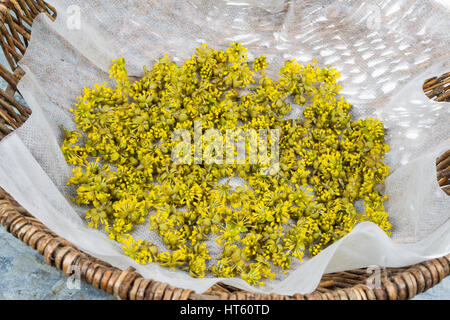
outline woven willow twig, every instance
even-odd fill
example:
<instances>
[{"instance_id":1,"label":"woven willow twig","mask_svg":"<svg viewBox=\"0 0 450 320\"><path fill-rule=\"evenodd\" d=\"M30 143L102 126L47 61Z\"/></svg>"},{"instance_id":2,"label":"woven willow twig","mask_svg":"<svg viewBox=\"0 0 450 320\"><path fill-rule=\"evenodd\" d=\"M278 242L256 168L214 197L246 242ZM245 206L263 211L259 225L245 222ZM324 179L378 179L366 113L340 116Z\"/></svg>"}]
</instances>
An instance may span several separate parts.
<instances>
[{"instance_id":1,"label":"woven willow twig","mask_svg":"<svg viewBox=\"0 0 450 320\"><path fill-rule=\"evenodd\" d=\"M220 283L216 284L204 293L197 293L192 290L177 288L162 282L144 278L132 268L122 270L87 254L53 232L28 212L0 187L0 222L8 232L36 250L44 257L46 263L59 269L67 276L78 274L85 282L122 299L140 300L149 299L159 300L200 299L224 299L228 300L243 299L311 300L316 299L325 300L360 299L408 299L434 286L450 274L450 255L404 268L387 268L382 274L380 286L372 288L366 284L371 274L364 268L324 275L317 289L312 294L286 296L275 294L260 294L242 291L236 288ZM42 11L54 19L56 12L53 8L41 0L0 0L0 43L12 71L0 65L0 75L9 85L5 91L0 89L0 140L25 122L31 112L27 107L22 105L14 98L17 84L23 74L17 63L23 56L30 38L32 21ZM440 77L427 80L423 89L437 100L442 101L448 98L448 83L449 74ZM437 159L437 166L439 183L450 195L450 150Z\"/></svg>"},{"instance_id":2,"label":"woven willow twig","mask_svg":"<svg viewBox=\"0 0 450 320\"><path fill-rule=\"evenodd\" d=\"M439 102L444 101L450 101L450 71L438 77L434 77L426 80L423 86L424 91L429 98Z\"/></svg>"}]
</instances>

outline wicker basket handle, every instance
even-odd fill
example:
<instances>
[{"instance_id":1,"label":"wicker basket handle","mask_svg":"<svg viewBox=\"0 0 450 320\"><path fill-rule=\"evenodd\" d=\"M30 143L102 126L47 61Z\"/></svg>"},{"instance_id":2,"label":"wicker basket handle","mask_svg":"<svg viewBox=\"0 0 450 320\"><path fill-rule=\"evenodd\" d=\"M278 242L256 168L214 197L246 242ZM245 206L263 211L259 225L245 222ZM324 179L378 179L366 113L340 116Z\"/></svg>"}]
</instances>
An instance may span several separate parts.
<instances>
[{"instance_id":1,"label":"wicker basket handle","mask_svg":"<svg viewBox=\"0 0 450 320\"><path fill-rule=\"evenodd\" d=\"M450 102L450 72L447 72L438 77L436 76L426 80L423 85L423 90L425 94L428 98L436 101L437 102ZM437 168L437 174L438 184L446 194L450 196L450 150L448 150L443 154L437 158L436 162Z\"/></svg>"},{"instance_id":2,"label":"wicker basket handle","mask_svg":"<svg viewBox=\"0 0 450 320\"><path fill-rule=\"evenodd\" d=\"M0 139L19 127L25 122L31 113L30 109L19 102L15 96L17 92L17 85L24 73L22 69L16 66L25 53L31 34L31 27L35 17L40 13L45 13L53 20L56 16L56 12L54 8L42 0L0 0L0 43L7 65L0 64L0 77L4 79L7 84L7 89L0 89Z\"/></svg>"}]
</instances>

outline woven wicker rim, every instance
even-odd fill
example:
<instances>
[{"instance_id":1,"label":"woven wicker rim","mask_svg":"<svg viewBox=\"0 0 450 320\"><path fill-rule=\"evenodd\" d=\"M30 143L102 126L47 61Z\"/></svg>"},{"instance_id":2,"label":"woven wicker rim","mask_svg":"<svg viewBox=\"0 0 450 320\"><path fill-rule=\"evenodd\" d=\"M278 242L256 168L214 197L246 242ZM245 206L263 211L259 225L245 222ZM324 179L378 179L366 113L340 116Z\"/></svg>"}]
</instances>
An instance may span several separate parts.
<instances>
[{"instance_id":1,"label":"woven wicker rim","mask_svg":"<svg viewBox=\"0 0 450 320\"><path fill-rule=\"evenodd\" d=\"M121 270L82 251L66 240L60 237L35 218L0 187L0 222L6 230L44 256L46 263L61 270L67 276L78 275L86 282L121 299L142 300L197 300L201 299L250 300L271 299L282 300L347 300L410 299L434 286L450 274L450 254L443 257L403 268L387 268L382 271L380 285L374 288L366 282L373 273L365 268L323 275L318 287L313 293L288 296L275 294L260 294L243 291L219 282L203 293L197 293L192 290L177 288L162 282L144 278L132 268ZM17 101L14 97L17 91L17 85L24 72L16 65L23 56L30 40L32 22L39 13L45 13L53 20L57 15L53 7L42 0L0 0L0 44L12 72L0 64L0 76L9 84L6 90L0 89L0 140L22 125L31 114L31 110ZM423 89L428 98L438 101L450 101L450 72L425 81ZM436 160L438 182L444 192L450 195L450 149Z\"/></svg>"}]
</instances>

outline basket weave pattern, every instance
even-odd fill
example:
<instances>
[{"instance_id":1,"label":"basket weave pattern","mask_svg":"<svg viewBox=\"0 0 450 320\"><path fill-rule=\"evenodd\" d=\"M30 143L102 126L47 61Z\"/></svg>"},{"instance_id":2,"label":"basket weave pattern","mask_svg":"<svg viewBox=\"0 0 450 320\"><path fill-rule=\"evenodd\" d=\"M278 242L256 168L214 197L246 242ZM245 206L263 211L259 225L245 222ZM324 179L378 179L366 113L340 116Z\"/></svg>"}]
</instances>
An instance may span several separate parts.
<instances>
[{"instance_id":1,"label":"basket weave pattern","mask_svg":"<svg viewBox=\"0 0 450 320\"><path fill-rule=\"evenodd\" d=\"M0 187L0 222L8 232L36 250L44 257L46 263L59 269L67 276L77 275L86 282L121 299L142 300L217 299L236 300L252 299L303 300L344 300L409 299L431 288L450 274L450 255L404 268L386 268L381 274L380 286L373 288L367 284L367 279L373 274L366 269L358 269L324 275L317 289L311 294L296 294L289 296L274 294L259 294L245 291L220 283L216 284L204 293L197 293L192 290L177 288L162 282L144 278L132 268L122 270L85 253L66 240L60 237L35 218ZM17 101L14 96L17 91L17 85L24 72L16 65L25 52L31 35L31 26L35 17L40 13L44 13L54 20L56 16L55 9L42 0L0 0L0 44L11 69L0 65L0 76L9 84L5 91L0 88L0 140L22 125L31 113L30 109ZM429 79L424 84L424 92L429 98L438 101L450 101L450 72L441 76ZM450 149L436 160L438 182L444 192L450 195Z\"/></svg>"}]
</instances>

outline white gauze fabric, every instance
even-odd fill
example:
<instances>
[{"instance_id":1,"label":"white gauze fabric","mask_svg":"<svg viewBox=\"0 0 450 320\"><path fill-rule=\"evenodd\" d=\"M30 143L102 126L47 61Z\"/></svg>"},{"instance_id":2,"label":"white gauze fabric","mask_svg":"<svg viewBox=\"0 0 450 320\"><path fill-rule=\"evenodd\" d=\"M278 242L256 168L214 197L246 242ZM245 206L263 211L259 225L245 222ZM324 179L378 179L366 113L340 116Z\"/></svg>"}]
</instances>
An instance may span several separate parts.
<instances>
[{"instance_id":1,"label":"white gauze fabric","mask_svg":"<svg viewBox=\"0 0 450 320\"><path fill-rule=\"evenodd\" d=\"M352 1L259 1L255 0L209 1L196 0L186 1L110 0L95 1L75 0L49 0L59 15L54 23L45 15L38 16L34 23L31 43L20 65L27 72L19 84L20 91L33 112L29 120L0 143L0 185L28 210L55 232L85 251L118 267L134 266L142 275L177 286L202 292L218 281L249 290L282 294L305 293L313 291L324 273L374 265L401 267L450 253L450 200L438 186L436 178L435 158L450 148L450 105L429 100L422 91L423 80L450 70L449 56L450 48L450 12L437 2L420 0ZM157 264L139 265L123 254L119 245L108 239L104 233L88 228L83 218L85 208L79 208L70 200L74 190L65 185L72 172L59 150L64 137L60 127L75 128L70 110L84 87L108 80L107 72L113 59L124 56L130 75L138 77L143 74L143 65L150 65L165 52L178 63L190 57L197 46L206 43L211 47L223 49L236 40L247 47L251 56L266 55L271 64L268 75L274 77L285 60L295 58L301 63L308 63L315 58L322 65L330 64L342 73L343 94L353 105L353 118L376 117L383 121L387 130L387 143L392 147L385 159L392 170L383 188L389 199L385 204L393 226L392 239L373 223L361 223L348 235L315 257L295 266L287 275L279 275L261 288L253 288L240 279L192 278L185 271L172 271ZM142 226L134 234L161 245L160 238ZM219 249L211 247L213 255Z\"/></svg>"}]
</instances>

